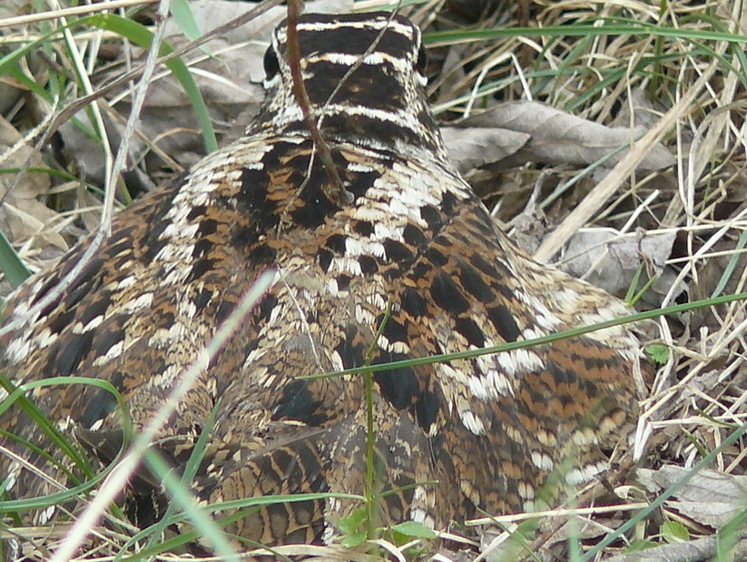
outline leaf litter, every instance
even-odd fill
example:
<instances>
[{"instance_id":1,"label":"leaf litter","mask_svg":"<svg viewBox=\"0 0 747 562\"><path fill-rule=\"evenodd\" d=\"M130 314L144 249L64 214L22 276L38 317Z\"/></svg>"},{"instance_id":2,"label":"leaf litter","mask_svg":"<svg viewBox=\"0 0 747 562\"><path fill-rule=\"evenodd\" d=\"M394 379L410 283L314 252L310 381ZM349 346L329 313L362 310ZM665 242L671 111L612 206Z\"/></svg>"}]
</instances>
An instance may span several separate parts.
<instances>
[{"instance_id":1,"label":"leaf litter","mask_svg":"<svg viewBox=\"0 0 747 562\"><path fill-rule=\"evenodd\" d=\"M597 203L592 218L577 225L553 260L564 269L622 296L637 279L636 290L653 280L637 306L645 309L744 291L747 280L744 235L747 225L745 143L745 69L728 41L673 35L665 40L647 34L603 35L593 38L509 35L503 38L437 46L431 49L431 91L440 104L444 135L456 164L497 217L528 252L534 252L630 151L634 142L657 125L662 114L698 79L706 61L722 62L717 73L667 133L636 161L612 195ZM657 320L658 334L647 333L645 343L659 348L645 375L649 388L635 442L620 448L607 481L579 499L589 513L556 510L525 538L536 559L562 558L573 540L585 551L613 532L744 422L747 411L745 303L734 303ZM0 175L2 229L27 262L41 269L95 225L96 185L101 182L103 157L99 146L69 120L58 129L62 152L46 147L29 163L35 167L67 165L78 181L33 172L16 183L13 174ZM711 469L698 473L659 509L647 514L631 536L620 537L601 556L608 560L695 560L714 556L717 531L745 512L745 446L742 441L721 451ZM206 46L214 58L193 50L197 81L226 143L237 136L251 117L261 96L261 57L269 31L284 13L281 8L248 27L214 39ZM192 107L166 72L152 83L137 142L129 147L132 192L147 190L199 159L202 145ZM627 16L631 21L657 22L658 15L648 4L555 6L448 2L437 12L434 2L409 9L411 17L432 31L503 28L514 24L553 26L574 18ZM34 111L53 111L16 81L4 76L0 130L2 169L28 165L34 139L22 140ZM482 536L482 550L460 532L446 533L430 560L471 560L529 556L525 548L490 554L496 534L487 526ZM98 48L113 44L114 61L95 57L96 42L90 43L93 80L101 86L133 66L143 54L108 35ZM239 3L202 0L192 5L205 32L245 8ZM123 89L100 101L114 145L128 111L129 92ZM712 10L725 27L745 36L747 13L739 3L705 3L701 10ZM664 20L696 33L708 29L706 23L686 18L692 8L673 1ZM474 104L466 120L453 100L470 100L476 80L495 89ZM666 521L679 521L689 537L681 544L666 544ZM346 554L317 548L292 547L286 553L343 559ZM639 71L636 65L643 54L660 53L656 74ZM22 70L34 80L51 69L38 63ZM26 2L15 0L0 17L22 13ZM561 62L565 69L549 81L532 70L556 70ZM740 532L733 535L735 557L746 548ZM325 2L328 11L347 11L350 3ZM635 537L645 537L649 550L635 551ZM644 451L635 469L630 450ZM173 26L175 46L187 43ZM619 71L616 82L601 81L614 71ZM0 29L7 37L21 32L16 28ZM501 56L506 64L492 65Z\"/></svg>"}]
</instances>

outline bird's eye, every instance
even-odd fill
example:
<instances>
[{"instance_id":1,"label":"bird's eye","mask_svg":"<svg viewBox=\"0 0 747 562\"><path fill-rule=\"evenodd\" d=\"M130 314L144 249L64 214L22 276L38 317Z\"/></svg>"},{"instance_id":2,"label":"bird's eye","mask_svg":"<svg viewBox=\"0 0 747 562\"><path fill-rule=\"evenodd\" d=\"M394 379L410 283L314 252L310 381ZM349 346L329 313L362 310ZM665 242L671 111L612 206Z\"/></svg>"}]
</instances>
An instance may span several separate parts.
<instances>
[{"instance_id":1,"label":"bird's eye","mask_svg":"<svg viewBox=\"0 0 747 562\"><path fill-rule=\"evenodd\" d=\"M422 43L419 50L418 57L416 63L416 67L417 71L421 73L424 77L426 75L427 61L427 54L425 49Z\"/></svg>"},{"instance_id":2,"label":"bird's eye","mask_svg":"<svg viewBox=\"0 0 747 562\"><path fill-rule=\"evenodd\" d=\"M264 59L265 80L270 81L278 73L279 69L279 63L277 55L272 45L267 50L265 54Z\"/></svg>"}]
</instances>

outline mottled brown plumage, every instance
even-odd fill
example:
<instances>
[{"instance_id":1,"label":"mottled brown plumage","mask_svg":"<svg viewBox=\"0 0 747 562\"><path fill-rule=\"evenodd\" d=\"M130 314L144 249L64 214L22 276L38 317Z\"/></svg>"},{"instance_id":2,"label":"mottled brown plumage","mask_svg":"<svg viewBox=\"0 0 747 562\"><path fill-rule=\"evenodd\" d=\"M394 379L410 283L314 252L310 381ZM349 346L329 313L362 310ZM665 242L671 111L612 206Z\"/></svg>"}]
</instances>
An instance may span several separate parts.
<instances>
[{"instance_id":1,"label":"mottled brown plumage","mask_svg":"<svg viewBox=\"0 0 747 562\"><path fill-rule=\"evenodd\" d=\"M283 25L278 30L266 59L268 96L261 113L242 138L196 165L184 183L160 188L115 217L111 236L59 298L39 311L33 309L81 258L86 242L64 257L56 267L29 280L7 303L3 321L17 324L4 341L3 371L18 384L68 375L105 379L122 393L136 428L146 423L262 270L275 270L275 283L212 362L205 366L157 445L177 467L184 462L214 407L219 404L207 451L193 487L197 497L208 503L260 495L328 491L364 494L365 408L363 379L359 374L310 380L297 377L363 366L370 347L372 365L481 348L545 335L625 314L625 306L605 293L531 260L511 243L449 161L423 95L421 34L406 19L382 13L350 16L303 16L299 28L305 84L321 134L328 144L347 195L337 198L291 90ZM530 509L560 499L563 487L547 479L573 484L590 479L605 466L602 450L614 447L637 413L632 374L638 345L626 328L618 327L527 349L411 367L378 370L374 373L376 445L381 491L397 490L381 501L384 522L413 519L440 527L483 511L499 513ZM67 434L108 462L121 444L121 415L111 394L93 385L38 386L27 395ZM334 499L270 505L227 530L266 543L331 540L337 519L360 504ZM10 495L27 497L56 489L6 455L0 461L1 474L13 473ZM0 418L1 428L48 448L35 424L14 404ZM69 486L73 483L38 454L5 438L6 446ZM145 474L133 484L132 497L160 490ZM47 512L29 515L36 522L50 518Z\"/></svg>"}]
</instances>

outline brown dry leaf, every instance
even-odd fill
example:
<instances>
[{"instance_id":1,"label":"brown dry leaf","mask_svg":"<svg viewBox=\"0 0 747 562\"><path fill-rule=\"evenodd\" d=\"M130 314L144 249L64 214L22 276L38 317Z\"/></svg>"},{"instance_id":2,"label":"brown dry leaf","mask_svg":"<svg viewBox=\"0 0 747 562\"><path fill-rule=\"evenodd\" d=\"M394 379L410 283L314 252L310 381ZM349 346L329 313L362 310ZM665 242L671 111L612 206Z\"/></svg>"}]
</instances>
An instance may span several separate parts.
<instances>
[{"instance_id":1,"label":"brown dry leaf","mask_svg":"<svg viewBox=\"0 0 747 562\"><path fill-rule=\"evenodd\" d=\"M75 162L78 169L77 173L84 181L104 186L106 179L105 174L106 158L100 142L91 136L90 131L95 129L91 122L88 111L82 110L76 114L76 119L67 121L60 126L58 131L63 141L64 147L63 152L70 160ZM117 119L111 110L103 103L99 103L102 119L110 144L114 150L120 145L124 123L122 119ZM147 148L144 142L137 137L133 137L129 145L128 162L136 162ZM142 170L136 167L132 167L127 171L137 175L140 182L147 185L149 181ZM75 121L84 124L87 130L81 128ZM146 119L144 123L150 121Z\"/></svg>"},{"instance_id":2,"label":"brown dry leaf","mask_svg":"<svg viewBox=\"0 0 747 562\"><path fill-rule=\"evenodd\" d=\"M208 57L199 49L185 55L184 59L193 71L192 75L218 129L235 122L242 113L255 114L264 95L262 83L264 79L263 58L275 25L286 16L286 7L278 6L245 24L208 41L205 46L213 56ZM134 138L131 144L131 161L135 161L148 150L143 139L151 139L163 151L187 167L197 162L204 154L204 146L199 123L193 107L180 83L170 73L166 72L151 82L140 120L141 139ZM70 121L59 128L67 151L85 171L87 179L99 184L104 182L104 153L96 141L78 130ZM202 0L189 3L204 34L254 9L254 4L222 0ZM352 7L352 0L318 0L307 4L307 11L324 12L348 12ZM105 124L113 149L117 149L124 125L123 119L115 119L104 112ZM173 18L166 22L165 40L177 48L188 42ZM131 108L129 95L120 101L114 100L114 109L126 118ZM140 61L143 51L138 48L133 48L132 57ZM81 110L75 117L88 124L87 114ZM105 81L115 78L123 71L118 67Z\"/></svg>"},{"instance_id":3,"label":"brown dry leaf","mask_svg":"<svg viewBox=\"0 0 747 562\"><path fill-rule=\"evenodd\" d=\"M741 235L739 231L729 233L715 243L708 252L712 254L706 259L696 261L697 276L691 285L690 300L692 301L744 291L745 276L744 272L747 268L747 253L738 251L738 242ZM695 329L705 326L717 330L721 328L719 317L723 318L730 305L718 305L715 309L709 308L696 309L690 313L691 326ZM739 323L745 319L745 314L743 310L732 322ZM721 285L721 291L715 296L715 289ZM726 274L728 278L723 279Z\"/></svg>"},{"instance_id":4,"label":"brown dry leaf","mask_svg":"<svg viewBox=\"0 0 747 562\"><path fill-rule=\"evenodd\" d=\"M738 476L710 470L702 470L690 479L684 487L680 488L666 504L668 508L681 514L702 525L718 529L730 521L747 507L747 476ZM657 470L639 469L637 475L640 482L651 491L658 493L680 480L690 470L679 466L666 465Z\"/></svg>"},{"instance_id":5,"label":"brown dry leaf","mask_svg":"<svg viewBox=\"0 0 747 562\"><path fill-rule=\"evenodd\" d=\"M632 88L629 97L620 103L620 111L611 124L613 126L628 127L633 123L648 129L654 126L660 117L660 113L649 100L645 91L640 88Z\"/></svg>"},{"instance_id":6,"label":"brown dry leaf","mask_svg":"<svg viewBox=\"0 0 747 562\"><path fill-rule=\"evenodd\" d=\"M676 236L676 231L657 233L637 233L621 234L612 228L583 228L573 235L561 254L558 267L571 275L582 278L614 295L625 296L640 267L644 266L644 274L639 284L640 289L647 279L657 275L657 280L642 297L644 301L652 306L658 307L675 282L677 275L676 271L665 263L671 255ZM686 290L686 285L680 281L674 290L679 294Z\"/></svg>"},{"instance_id":7,"label":"brown dry leaf","mask_svg":"<svg viewBox=\"0 0 747 562\"><path fill-rule=\"evenodd\" d=\"M0 19L10 18L16 16L23 14L27 6L28 2L27 0L5 0L0 6Z\"/></svg>"},{"instance_id":8,"label":"brown dry leaf","mask_svg":"<svg viewBox=\"0 0 747 562\"><path fill-rule=\"evenodd\" d=\"M530 138L528 134L501 129L491 128L475 128L441 127L441 131L450 158L460 173L465 174L471 170L493 162L501 161L524 147Z\"/></svg>"},{"instance_id":9,"label":"brown dry leaf","mask_svg":"<svg viewBox=\"0 0 747 562\"><path fill-rule=\"evenodd\" d=\"M697 562L709 560L717 554L717 537L706 537L701 539L685 542L665 545L640 551L623 554L607 559L608 562ZM725 559L738 560L744 560L747 553L747 543L745 543L744 536L736 537L738 541L731 553L732 557Z\"/></svg>"},{"instance_id":10,"label":"brown dry leaf","mask_svg":"<svg viewBox=\"0 0 747 562\"><path fill-rule=\"evenodd\" d=\"M505 102L484 113L467 119L460 126L483 128L501 128L528 134L532 137L525 148L527 160L554 164L589 165L604 158L609 157L602 165L606 168L611 168L627 154L627 147L646 132L643 128L609 127L577 117L542 103L527 101ZM658 144L637 164L640 171L656 171L672 166L676 162L674 157L662 144Z\"/></svg>"},{"instance_id":11,"label":"brown dry leaf","mask_svg":"<svg viewBox=\"0 0 747 562\"><path fill-rule=\"evenodd\" d=\"M12 190L8 193L17 176L13 174L0 174L0 199L3 203L0 209L0 228L14 245L20 245L35 237L39 237L44 242L37 245L43 249L56 248L55 254L59 255L59 250L67 251L68 247L64 239L59 233L52 230L49 225L59 219L59 215L41 202L37 200L38 196L46 194L50 186L49 176L42 173L26 173ZM0 168L21 168L32 153L32 148L23 142L20 133L4 118L0 117ZM40 156L36 156L32 164L39 167L43 166Z\"/></svg>"},{"instance_id":12,"label":"brown dry leaf","mask_svg":"<svg viewBox=\"0 0 747 562\"><path fill-rule=\"evenodd\" d=\"M5 115L7 111L15 105L24 93L24 88L15 80L6 76L0 78L0 115Z\"/></svg>"},{"instance_id":13,"label":"brown dry leaf","mask_svg":"<svg viewBox=\"0 0 747 562\"><path fill-rule=\"evenodd\" d=\"M481 555L479 559L488 562L503 562L507 560L525 560L557 561L566 551L569 538L576 540L580 539L585 541L597 539L618 528L625 522L625 518L619 514L612 514L608 516L594 516L593 520L585 517L562 515L549 518L542 523L543 528L548 521L554 521L559 518L564 521L543 543L541 548L533 551L531 557L526 555L526 551L522 541L516 538L521 535L512 535L512 531L504 531L495 527L490 527L479 530Z\"/></svg>"},{"instance_id":14,"label":"brown dry leaf","mask_svg":"<svg viewBox=\"0 0 747 562\"><path fill-rule=\"evenodd\" d=\"M541 192L541 182L538 182L524 207L524 209L511 220L511 227L510 236L516 245L525 252L531 255L535 252L540 245L543 239L547 236L548 224L547 217L538 202Z\"/></svg>"}]
</instances>

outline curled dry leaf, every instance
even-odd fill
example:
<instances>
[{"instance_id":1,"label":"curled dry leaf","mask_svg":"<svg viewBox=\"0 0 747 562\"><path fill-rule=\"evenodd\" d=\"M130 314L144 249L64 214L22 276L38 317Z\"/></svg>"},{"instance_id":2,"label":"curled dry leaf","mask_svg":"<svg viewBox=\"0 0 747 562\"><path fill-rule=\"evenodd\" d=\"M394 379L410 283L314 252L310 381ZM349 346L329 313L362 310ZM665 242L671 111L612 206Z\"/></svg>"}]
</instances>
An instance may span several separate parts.
<instances>
[{"instance_id":1,"label":"curled dry leaf","mask_svg":"<svg viewBox=\"0 0 747 562\"><path fill-rule=\"evenodd\" d=\"M735 229L716 242L709 251L712 255L706 259L698 260L695 264L697 271L690 288L690 300L692 301L744 291L744 273L747 268L747 253L739 248L740 231ZM720 329L727 310L731 308L736 315L733 319L734 324L739 324L747 318L747 311L728 305L719 305L714 308L704 308L695 310L690 313L691 325L695 328L705 326L716 330Z\"/></svg>"},{"instance_id":2,"label":"curled dry leaf","mask_svg":"<svg viewBox=\"0 0 747 562\"><path fill-rule=\"evenodd\" d=\"M620 105L620 111L611 124L613 126L630 127L631 123L649 129L654 126L661 113L655 109L654 105L649 100L645 91L640 88L632 88L628 97Z\"/></svg>"},{"instance_id":3,"label":"curled dry leaf","mask_svg":"<svg viewBox=\"0 0 747 562\"><path fill-rule=\"evenodd\" d=\"M83 110L77 113L75 121L71 120L62 123L58 130L64 144L63 153L70 160L75 162L77 166L77 173L82 181L93 183L99 185L104 185L106 180L106 159L100 142L91 136L90 131L95 130L87 111ZM118 117L103 103L99 103L102 119L110 145L114 151L120 146L124 124L124 119ZM144 172L134 164L147 149L145 142L134 136L129 144L128 157L129 168L127 173L137 176L140 185L148 185L149 181ZM128 186L132 187L132 183L128 182ZM80 124L84 125L86 129L82 128Z\"/></svg>"},{"instance_id":4,"label":"curled dry leaf","mask_svg":"<svg viewBox=\"0 0 747 562\"><path fill-rule=\"evenodd\" d=\"M59 215L36 198L46 194L50 186L49 176L42 173L26 173L9 193L17 176L13 174L0 174L0 228L15 246L21 245L36 237L32 245L36 250L43 250L47 257L58 256L69 248L61 235L48 226L59 219ZM32 148L23 142L20 133L7 121L0 116L0 168L21 168L32 153ZM31 164L37 167L42 166L41 156L37 156Z\"/></svg>"},{"instance_id":5,"label":"curled dry leaf","mask_svg":"<svg viewBox=\"0 0 747 562\"><path fill-rule=\"evenodd\" d=\"M702 525L718 529L728 523L747 507L747 476L737 476L711 470L702 470L695 475L666 502L667 507ZM659 493L681 479L689 470L680 466L666 465L657 470L641 469L637 470L637 476L642 485L654 493Z\"/></svg>"},{"instance_id":6,"label":"curled dry leaf","mask_svg":"<svg viewBox=\"0 0 747 562\"><path fill-rule=\"evenodd\" d=\"M696 562L710 560L718 553L717 537L711 536L700 539L684 542L680 542L623 554L609 558L605 562ZM737 537L738 543L729 554L733 557L725 559L732 560L744 560L747 553L747 546L744 535Z\"/></svg>"},{"instance_id":7,"label":"curled dry leaf","mask_svg":"<svg viewBox=\"0 0 747 562\"><path fill-rule=\"evenodd\" d=\"M7 111L15 105L24 93L24 87L14 79L9 77L3 77L0 80L0 115L5 115Z\"/></svg>"},{"instance_id":8,"label":"curled dry leaf","mask_svg":"<svg viewBox=\"0 0 747 562\"><path fill-rule=\"evenodd\" d=\"M492 527L479 531L481 557L476 560L472 557L471 562L504 562L510 560L537 560L543 562L553 562L560 560L562 556L567 555L567 546L569 539L586 541L596 539L621 526L625 520L620 514L615 514L609 517L595 516L593 521L583 516L575 516L563 515L543 517L540 524L540 532L551 527L554 522L563 521L550 536L545 539L541 547L533 552L533 558L520 556L527 551L520 532L514 534L515 528L508 531Z\"/></svg>"},{"instance_id":9,"label":"curled dry leaf","mask_svg":"<svg viewBox=\"0 0 747 562\"><path fill-rule=\"evenodd\" d=\"M627 154L627 147L646 132L643 128L609 127L578 117L538 102L517 101L503 103L484 113L470 118L461 123L459 127L500 129L529 134L530 138L524 150L526 159L555 165L562 164L588 165L606 158L602 166L610 169ZM662 144L658 144L647 154L642 156L638 169L645 172L660 170L671 166L676 162L674 157Z\"/></svg>"},{"instance_id":10,"label":"curled dry leaf","mask_svg":"<svg viewBox=\"0 0 747 562\"><path fill-rule=\"evenodd\" d=\"M471 170L493 162L501 161L524 147L530 138L530 134L491 128L477 128L441 127L441 132L451 160L461 174L465 174Z\"/></svg>"},{"instance_id":11,"label":"curled dry leaf","mask_svg":"<svg viewBox=\"0 0 747 562\"><path fill-rule=\"evenodd\" d=\"M525 252L531 255L535 252L547 235L548 227L548 221L546 215L538 202L541 194L541 182L537 182L523 210L514 217L511 221L512 228L510 232L511 237L517 246Z\"/></svg>"},{"instance_id":12,"label":"curled dry leaf","mask_svg":"<svg viewBox=\"0 0 747 562\"><path fill-rule=\"evenodd\" d=\"M573 235L561 254L558 266L567 273L584 279L616 296L624 296L627 292L641 266L645 268L637 289L641 288L647 279L657 276L656 280L642 298L649 305L657 307L661 304L665 295L672 289L677 295L686 290L685 284L680 282L673 288L677 275L674 269L665 263L671 254L676 235L676 231L657 233L635 233L621 234L612 228L583 228Z\"/></svg>"}]
</instances>

